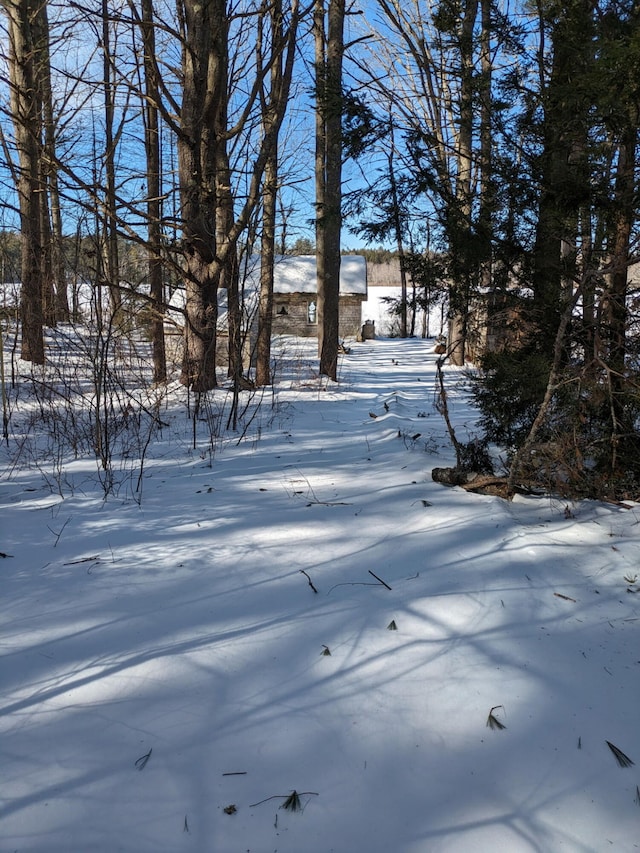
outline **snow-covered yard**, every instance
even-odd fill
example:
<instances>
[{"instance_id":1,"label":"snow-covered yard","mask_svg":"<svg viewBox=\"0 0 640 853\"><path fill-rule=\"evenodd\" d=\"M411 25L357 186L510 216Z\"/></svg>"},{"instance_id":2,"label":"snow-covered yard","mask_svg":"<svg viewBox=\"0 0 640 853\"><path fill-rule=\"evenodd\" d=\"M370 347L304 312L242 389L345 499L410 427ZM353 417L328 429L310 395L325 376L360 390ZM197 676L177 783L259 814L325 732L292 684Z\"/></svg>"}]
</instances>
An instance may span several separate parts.
<instances>
[{"instance_id":1,"label":"snow-covered yard","mask_svg":"<svg viewBox=\"0 0 640 853\"><path fill-rule=\"evenodd\" d=\"M142 501L104 495L88 463L66 461L66 481L77 485L62 498L46 488L36 467L11 467L12 447L3 447L1 573L0 850L36 853L273 853L541 853L640 849L640 580L640 508L519 496L511 503L433 484L430 469L454 461L440 416L434 411L434 357L429 340L379 340L359 344L342 360L340 384L329 386L312 375L312 342L292 344L277 387L242 439L219 440L211 458L204 430L194 451L183 406L171 406L161 414L166 426L146 459ZM458 429L473 431L473 413L449 369L452 414ZM281 808L294 790L301 810Z\"/></svg>"}]
</instances>

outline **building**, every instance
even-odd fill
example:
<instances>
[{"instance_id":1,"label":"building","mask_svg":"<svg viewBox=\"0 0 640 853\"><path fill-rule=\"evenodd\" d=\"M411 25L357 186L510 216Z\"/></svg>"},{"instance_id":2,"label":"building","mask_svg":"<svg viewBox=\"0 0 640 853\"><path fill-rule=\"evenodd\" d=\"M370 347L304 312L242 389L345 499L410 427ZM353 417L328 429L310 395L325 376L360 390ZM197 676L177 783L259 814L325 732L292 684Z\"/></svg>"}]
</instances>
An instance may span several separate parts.
<instances>
[{"instance_id":1,"label":"building","mask_svg":"<svg viewBox=\"0 0 640 853\"><path fill-rule=\"evenodd\" d=\"M277 256L274 266L274 309L272 321L272 336L293 335L303 337L316 337L318 333L316 260L315 256ZM341 257L339 308L339 338L354 339L362 332L362 303L367 299L367 265L363 256L347 255ZM260 264L259 256L253 256L241 265L240 286L243 302L243 327L245 369L251 364L257 335ZM180 360L184 323L182 312L185 304L185 290L179 287L172 295L165 325L168 348L176 362ZM219 366L227 365L228 353L226 291L220 291L219 298L218 336L216 362Z\"/></svg>"},{"instance_id":2,"label":"building","mask_svg":"<svg viewBox=\"0 0 640 853\"><path fill-rule=\"evenodd\" d=\"M317 337L317 295L316 256L278 256L274 268L274 310L272 331L274 335L289 334L304 337ZM367 299L367 265L364 257L356 255L343 255L341 261L339 291L339 338L357 338L362 326L362 303Z\"/></svg>"}]
</instances>

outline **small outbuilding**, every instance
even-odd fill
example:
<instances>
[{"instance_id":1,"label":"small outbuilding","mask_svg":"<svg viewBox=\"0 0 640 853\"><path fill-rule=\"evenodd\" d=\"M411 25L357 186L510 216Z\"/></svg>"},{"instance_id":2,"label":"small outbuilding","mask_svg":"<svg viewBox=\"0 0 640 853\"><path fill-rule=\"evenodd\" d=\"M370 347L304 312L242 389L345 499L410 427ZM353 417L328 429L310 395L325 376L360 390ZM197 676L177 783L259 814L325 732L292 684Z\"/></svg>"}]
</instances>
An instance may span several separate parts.
<instances>
[{"instance_id":1,"label":"small outbuilding","mask_svg":"<svg viewBox=\"0 0 640 853\"><path fill-rule=\"evenodd\" d=\"M315 256L278 256L274 268L274 297L273 334L289 334L304 337L314 337L318 335L317 319L317 269ZM356 338L360 331L362 323L362 303L367 299L367 265L364 257L356 255L343 255L341 261L339 291L339 338Z\"/></svg>"},{"instance_id":2,"label":"small outbuilding","mask_svg":"<svg viewBox=\"0 0 640 853\"><path fill-rule=\"evenodd\" d=\"M274 266L274 303L272 325L272 335L293 335L303 337L316 337L318 333L317 310L317 269L315 256L277 256ZM346 255L341 258L339 305L339 337L355 339L361 333L362 319L362 303L367 299L367 265L364 256ZM243 295L243 328L245 369L253 362L257 332L257 316L260 272L260 256L253 256L241 264L240 288ZM172 296L164 327L170 351L176 360L180 360L184 327L183 311L185 302L185 290L179 287ZM219 299L218 338L215 362L220 366L227 365L228 357L226 291L220 291Z\"/></svg>"}]
</instances>

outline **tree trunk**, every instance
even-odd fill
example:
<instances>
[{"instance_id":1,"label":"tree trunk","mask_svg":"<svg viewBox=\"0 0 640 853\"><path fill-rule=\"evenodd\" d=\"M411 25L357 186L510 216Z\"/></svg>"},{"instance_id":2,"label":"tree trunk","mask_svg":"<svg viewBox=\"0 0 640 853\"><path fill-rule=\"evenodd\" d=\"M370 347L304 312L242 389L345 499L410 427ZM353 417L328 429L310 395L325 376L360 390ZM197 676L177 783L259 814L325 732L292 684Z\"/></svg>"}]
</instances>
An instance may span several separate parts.
<instances>
[{"instance_id":1,"label":"tree trunk","mask_svg":"<svg viewBox=\"0 0 640 853\"><path fill-rule=\"evenodd\" d=\"M102 0L102 32L104 121L105 143L104 160L106 176L103 210L104 245L104 267L106 282L110 293L112 319L118 316L121 305L117 219L116 180L116 167L115 163L116 143L114 134L115 95L113 77L113 68L114 58L111 51L110 20L108 0Z\"/></svg>"},{"instance_id":2,"label":"tree trunk","mask_svg":"<svg viewBox=\"0 0 640 853\"><path fill-rule=\"evenodd\" d=\"M543 148L540 165L540 194L533 260L534 321L537 327L538 345L543 353L551 354L555 345L555 335L562 312L562 306L577 279L576 266L576 246L579 211L585 194L589 192L589 173L585 172L579 152L584 149L587 136L588 116L592 96L580 86L581 77L590 67L592 60L593 5L591 0L580 0L561 9L559 16L539 5L541 34L550 25L552 42L552 63L548 83L544 83L544 58L541 51L540 70L544 109ZM549 24L546 20L546 14L551 15Z\"/></svg>"},{"instance_id":3,"label":"tree trunk","mask_svg":"<svg viewBox=\"0 0 640 853\"><path fill-rule=\"evenodd\" d=\"M567 302L562 311L556 330L552 352L552 358L545 393L539 407L535 418L525 439L517 449L512 459L507 481L507 492L510 497L514 494L523 462L529 450L533 445L542 426L549 413L552 401L560 386L561 380L561 372L566 335L575 306L582 293L580 286Z\"/></svg>"},{"instance_id":4,"label":"tree trunk","mask_svg":"<svg viewBox=\"0 0 640 853\"><path fill-rule=\"evenodd\" d=\"M472 182L474 117L473 112L473 95L474 91L473 68L474 30L477 14L478 0L466 0L459 38L460 46L461 73L460 92L460 110L457 140L457 167L455 189L455 202L449 214L449 242L452 259L453 281L451 287L450 304L451 318L449 336L449 350L451 363L459 366L465 363L467 346L468 314L475 270L473 265L478 261L473 255L471 240L472 224Z\"/></svg>"},{"instance_id":5,"label":"tree trunk","mask_svg":"<svg viewBox=\"0 0 640 853\"><path fill-rule=\"evenodd\" d=\"M299 15L296 0L291 5L289 26L285 37L275 41L268 56L263 58L259 44L256 77L243 93L246 104L234 128L227 127L229 89L229 15L224 0L210 0L204 4L194 0L182 0L179 10L185 36L182 60L183 92L178 139L182 229L187 297L185 335L185 354L181 381L200 392L215 387L216 324L218 315L217 291L220 286L228 288L230 332L229 349L231 375L237 388L242 372L237 247L240 236L247 227L260 199L264 170L276 143L289 96ZM254 159L248 168L246 198L236 218L228 146L247 126L252 106L273 63L281 53L285 58L282 85L268 95L273 109L273 120L263 131Z\"/></svg>"},{"instance_id":6,"label":"tree trunk","mask_svg":"<svg viewBox=\"0 0 640 853\"><path fill-rule=\"evenodd\" d=\"M178 161L180 181L182 231L182 248L185 265L185 346L181 376L181 382L196 391L205 391L217 386L215 359L217 337L218 295L221 267L216 261L218 228L217 217L216 154L219 100L226 97L226 21L221 0L202 4L194 0L182 0L185 34L182 62L183 84L180 133L178 137Z\"/></svg>"},{"instance_id":7,"label":"tree trunk","mask_svg":"<svg viewBox=\"0 0 640 853\"><path fill-rule=\"evenodd\" d=\"M492 154L493 146L492 119L492 84L493 66L491 54L491 0L480 0L481 12L480 61L481 66L480 85L480 196L478 219L479 249L479 262L480 266L479 281L482 288L488 290L492 283L492 244L495 197Z\"/></svg>"},{"instance_id":8,"label":"tree trunk","mask_svg":"<svg viewBox=\"0 0 640 853\"><path fill-rule=\"evenodd\" d=\"M277 137L266 163L262 195L262 220L260 282L256 370L256 384L261 387L272 383L271 368L271 350L275 249L275 229L278 194L278 144ZM282 0L274 0L270 11L271 19L272 41L276 43L282 39ZM273 63L271 70L271 90L276 91L281 88L283 73L283 58L279 54ZM266 129L271 128L278 119L273 104L269 105L263 99L263 123Z\"/></svg>"},{"instance_id":9,"label":"tree trunk","mask_svg":"<svg viewBox=\"0 0 640 853\"><path fill-rule=\"evenodd\" d=\"M606 309L603 332L607 343L606 359L611 373L614 415L620 426L625 419L622 396L626 380L627 328L628 313L627 304L627 285L630 243L634 217L634 204L635 182L634 174L638 132L637 126L630 125L624 132L619 146L615 182L615 211L612 237L611 272L608 278L608 286L605 296ZM625 424L624 429L632 429L632 424Z\"/></svg>"},{"instance_id":10,"label":"tree trunk","mask_svg":"<svg viewBox=\"0 0 640 853\"><path fill-rule=\"evenodd\" d=\"M45 360L43 329L44 321L43 312L41 211L39 197L41 189L41 107L38 97L39 89L34 65L36 52L32 39L30 21L35 11L28 0L1 0L8 17L9 48L10 103L19 163L17 187L20 211L21 243L21 289L20 308L22 324L21 358L42 365Z\"/></svg>"},{"instance_id":11,"label":"tree trunk","mask_svg":"<svg viewBox=\"0 0 640 853\"><path fill-rule=\"evenodd\" d=\"M153 360L153 377L155 383L165 382L167 376L164 328L164 297L162 253L161 205L162 183L161 177L160 144L158 106L160 99L155 60L155 37L153 0L142 0L142 32L144 55L145 95L144 109L145 119L145 145L146 161L148 236L148 268L151 302L151 333Z\"/></svg>"},{"instance_id":12,"label":"tree trunk","mask_svg":"<svg viewBox=\"0 0 640 853\"><path fill-rule=\"evenodd\" d=\"M315 76L316 98L315 123L315 223L317 279L317 309L316 313L318 346L318 356L322 353L323 339L324 292L325 272L325 231L323 225L325 213L326 179L325 171L326 157L326 125L324 111L324 105L326 98L326 46L325 5L324 0L315 0L314 7L313 26L315 49Z\"/></svg>"},{"instance_id":13,"label":"tree trunk","mask_svg":"<svg viewBox=\"0 0 640 853\"><path fill-rule=\"evenodd\" d=\"M258 326L256 371L256 385L262 386L271 384L271 340L272 332L275 244L275 228L278 174L277 169L277 149L275 149L266 166L265 171L263 200L260 272L260 288Z\"/></svg>"},{"instance_id":14,"label":"tree trunk","mask_svg":"<svg viewBox=\"0 0 640 853\"><path fill-rule=\"evenodd\" d=\"M401 290L401 338L407 338L407 280L404 259L404 248L400 207L394 162L395 148L395 143L392 124L391 126L389 151L387 157L393 214L393 226L400 268ZM413 335L415 321L415 285L414 287L414 312L411 326Z\"/></svg>"},{"instance_id":15,"label":"tree trunk","mask_svg":"<svg viewBox=\"0 0 640 853\"><path fill-rule=\"evenodd\" d=\"M56 313L53 256L53 239L49 207L49 202L47 189L48 185L48 168L42 147L39 165L40 170L39 185L41 189L38 195L40 214L40 227L41 241L40 258L43 313L45 326L52 327L56 325Z\"/></svg>"},{"instance_id":16,"label":"tree trunk","mask_svg":"<svg viewBox=\"0 0 640 853\"><path fill-rule=\"evenodd\" d=\"M329 0L328 13L328 34L325 50L323 0L317 0L314 20L316 31L316 81L318 102L316 108L319 114L315 122L323 124L316 142L316 241L318 288L318 323L320 372L336 382L339 338L339 308L341 209L342 205L341 184L342 162L342 63L344 47L343 37L345 10L344 0Z\"/></svg>"},{"instance_id":17,"label":"tree trunk","mask_svg":"<svg viewBox=\"0 0 640 853\"><path fill-rule=\"evenodd\" d=\"M43 207L50 246L48 253L53 291L53 321L67 321L70 315L63 247L63 232L56 151L56 119L54 112L50 58L50 33L46 2L42 2L37 11L38 55L38 75L40 83L44 130L44 173L47 192L42 194L47 202Z\"/></svg>"}]
</instances>

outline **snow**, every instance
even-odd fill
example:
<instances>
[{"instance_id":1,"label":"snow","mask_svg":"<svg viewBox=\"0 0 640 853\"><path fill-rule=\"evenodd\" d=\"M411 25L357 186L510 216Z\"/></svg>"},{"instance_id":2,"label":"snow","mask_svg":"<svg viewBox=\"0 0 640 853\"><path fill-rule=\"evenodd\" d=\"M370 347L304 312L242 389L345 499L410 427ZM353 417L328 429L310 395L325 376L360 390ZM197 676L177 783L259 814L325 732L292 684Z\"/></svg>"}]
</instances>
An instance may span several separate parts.
<instances>
[{"instance_id":1,"label":"snow","mask_svg":"<svg viewBox=\"0 0 640 853\"><path fill-rule=\"evenodd\" d=\"M116 469L118 488L105 499L92 461L64 459L64 478L52 462L25 457L14 467L17 438L3 447L2 514L1 680L0 850L24 853L205 851L219 853L434 853L634 850L640 848L639 637L638 555L640 507L517 496L512 503L434 484L429 471L454 461L435 399L433 340L375 340L356 345L342 361L338 385L315 376L313 342L288 340L279 362L278 383L243 434L210 438L207 422L198 422L195 450L180 388L173 385L161 418L166 425L145 460L140 496L130 462ZM474 420L460 371L447 369L453 421L463 438L474 433ZM25 435L30 410L24 392L10 428ZM280 808L294 789L300 796L301 812ZM637 763L620 768L606 741ZM487 727L490 711L506 728ZM63 484L63 496L45 484Z\"/></svg>"},{"instance_id":2,"label":"snow","mask_svg":"<svg viewBox=\"0 0 640 853\"><path fill-rule=\"evenodd\" d=\"M390 286L375 286L368 289L367 298L362 305L362 315L363 321L374 321L376 333L383 336L400 336L401 320L399 316L393 313L393 304L387 300L394 300L399 303L402 297L402 287ZM415 327L416 334L421 335L423 324L428 337L434 336L442 331L446 322L439 308L431 311L429 316L425 318L423 309L417 308ZM410 324L410 308L408 314L408 320Z\"/></svg>"},{"instance_id":3,"label":"snow","mask_svg":"<svg viewBox=\"0 0 640 853\"><path fill-rule=\"evenodd\" d=\"M304 293L316 293L317 289L316 256L292 256L280 255L276 257L274 268L274 293L279 294ZM353 255L342 255L340 265L339 289L341 294L365 295L367 291L366 261L363 256Z\"/></svg>"},{"instance_id":4,"label":"snow","mask_svg":"<svg viewBox=\"0 0 640 853\"><path fill-rule=\"evenodd\" d=\"M396 286L377 285L368 287L367 298L362 304L362 315L363 321L369 320L375 323L376 334L386 337L399 337L401 332L401 317L393 312L394 303L399 304L402 298L402 287ZM444 303L436 301L428 312L416 307L414 328L416 336L435 337L447 331L447 321ZM409 305L407 321L411 325L411 309ZM411 285L408 289L408 299L411 300Z\"/></svg>"}]
</instances>

